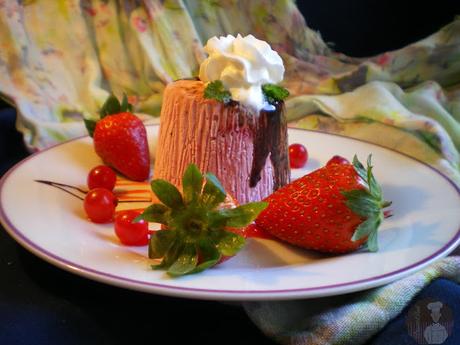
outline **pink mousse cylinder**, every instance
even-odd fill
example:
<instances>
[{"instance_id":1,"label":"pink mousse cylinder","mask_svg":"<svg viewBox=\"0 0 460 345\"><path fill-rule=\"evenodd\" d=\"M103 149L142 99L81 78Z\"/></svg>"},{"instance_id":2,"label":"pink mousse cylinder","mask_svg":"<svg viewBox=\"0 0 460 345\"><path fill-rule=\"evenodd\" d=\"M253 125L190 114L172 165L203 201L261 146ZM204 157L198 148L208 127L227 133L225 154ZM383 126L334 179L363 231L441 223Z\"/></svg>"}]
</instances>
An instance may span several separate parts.
<instances>
[{"instance_id":1,"label":"pink mousse cylinder","mask_svg":"<svg viewBox=\"0 0 460 345\"><path fill-rule=\"evenodd\" d=\"M215 100L204 98L204 83L196 80L180 80L168 85L165 90L161 114L160 130L154 168L154 178L167 180L181 189L181 180L186 167L191 163L195 163L202 172L212 172L220 180L226 191L240 203L262 200L276 189L289 182L289 164L287 154L287 129L283 109L284 105L280 103L281 114L279 118L274 118L262 112L256 116L244 107L235 102L226 105Z\"/></svg>"}]
</instances>

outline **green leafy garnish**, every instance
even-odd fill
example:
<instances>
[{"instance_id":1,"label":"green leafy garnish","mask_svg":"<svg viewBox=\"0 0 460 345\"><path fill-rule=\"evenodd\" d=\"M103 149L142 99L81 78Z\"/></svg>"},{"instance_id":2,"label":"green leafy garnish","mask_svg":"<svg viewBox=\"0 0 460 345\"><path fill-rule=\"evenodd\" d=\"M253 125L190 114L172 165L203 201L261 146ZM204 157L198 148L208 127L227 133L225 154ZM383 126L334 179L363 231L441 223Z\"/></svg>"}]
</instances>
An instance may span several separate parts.
<instances>
[{"instance_id":1,"label":"green leafy garnish","mask_svg":"<svg viewBox=\"0 0 460 345\"><path fill-rule=\"evenodd\" d=\"M356 241L367 237L366 245L369 251L374 252L378 250L377 233L378 229L384 218L383 208L390 206L392 203L383 199L381 187L377 182L372 172L371 154L367 160L367 167L365 168L355 154L353 161L353 165L357 173L365 185L365 189L359 189L342 192L346 199L346 205L356 214L365 219L356 229L351 240Z\"/></svg>"},{"instance_id":2,"label":"green leafy garnish","mask_svg":"<svg viewBox=\"0 0 460 345\"><path fill-rule=\"evenodd\" d=\"M266 84L262 85L262 90L265 96L267 101L271 104L273 104L277 102L282 101L288 97L289 95L289 91L283 87L273 84Z\"/></svg>"},{"instance_id":3,"label":"green leafy garnish","mask_svg":"<svg viewBox=\"0 0 460 345\"><path fill-rule=\"evenodd\" d=\"M227 90L225 88L221 80L217 80L210 82L206 87L204 91L204 98L209 99L214 99L221 102L225 103L225 104L230 102L231 100L231 93Z\"/></svg>"},{"instance_id":4,"label":"green leafy garnish","mask_svg":"<svg viewBox=\"0 0 460 345\"><path fill-rule=\"evenodd\" d=\"M131 104L128 102L127 95L123 94L122 102L120 103L118 99L117 99L115 95L111 94L107 99L103 105L99 112L99 118L102 119L106 116L123 112L132 112L133 109ZM88 119L84 119L84 123L87 130L90 136L93 137L94 131L96 126L97 120Z\"/></svg>"},{"instance_id":5,"label":"green leafy garnish","mask_svg":"<svg viewBox=\"0 0 460 345\"><path fill-rule=\"evenodd\" d=\"M152 190L161 202L147 207L137 220L143 219L150 222L157 222L164 225L165 229L154 232L151 236L149 244L149 258L163 260L157 265L153 265L152 268L166 270L168 274L174 277L200 272L217 264L224 257L236 255L245 245L245 238L235 230L250 224L268 205L264 202L255 202L231 208L223 208L222 204L228 196L216 176L210 173L203 175L195 164L190 164L183 175L182 184L182 193L172 184L164 180L159 179L153 180L151 184Z\"/></svg>"},{"instance_id":6,"label":"green leafy garnish","mask_svg":"<svg viewBox=\"0 0 460 345\"><path fill-rule=\"evenodd\" d=\"M221 102L226 103L231 102L231 93L227 90L225 88L221 80L215 80L207 85L204 91L204 98L210 99L214 99ZM278 85L272 84L263 84L262 87L262 91L266 99L270 104L274 104L285 99L289 96L289 91L283 87Z\"/></svg>"}]
</instances>

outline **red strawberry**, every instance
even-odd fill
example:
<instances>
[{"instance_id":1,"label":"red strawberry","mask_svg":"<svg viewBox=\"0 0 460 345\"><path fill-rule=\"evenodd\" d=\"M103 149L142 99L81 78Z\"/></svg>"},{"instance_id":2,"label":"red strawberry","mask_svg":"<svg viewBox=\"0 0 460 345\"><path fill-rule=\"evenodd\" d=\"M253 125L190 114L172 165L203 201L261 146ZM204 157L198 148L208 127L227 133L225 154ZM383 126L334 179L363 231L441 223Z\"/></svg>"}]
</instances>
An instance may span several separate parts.
<instances>
[{"instance_id":1,"label":"red strawberry","mask_svg":"<svg viewBox=\"0 0 460 345\"><path fill-rule=\"evenodd\" d=\"M110 96L101 110L100 115L101 119L97 121L85 120L86 127L94 140L94 145L96 153L100 156L104 163L111 166L131 180L140 181L144 181L149 177L150 169L150 158L146 130L144 124L138 117L131 113L131 106L124 95L121 105L115 96Z\"/></svg>"},{"instance_id":2,"label":"red strawberry","mask_svg":"<svg viewBox=\"0 0 460 345\"><path fill-rule=\"evenodd\" d=\"M346 253L357 249L365 243L370 251L378 250L377 237L377 231L384 217L382 209L391 204L382 199L382 192L372 173L371 156L369 156L367 170L354 156L353 164L341 162L337 163L332 162L321 168L279 189L266 199L269 205L256 219L256 224L264 230L282 240L301 247L329 253Z\"/></svg>"},{"instance_id":3,"label":"red strawberry","mask_svg":"<svg viewBox=\"0 0 460 345\"><path fill-rule=\"evenodd\" d=\"M341 156L337 155L334 155L326 164L326 165L335 164L349 164L350 162L345 158Z\"/></svg>"},{"instance_id":4,"label":"red strawberry","mask_svg":"<svg viewBox=\"0 0 460 345\"><path fill-rule=\"evenodd\" d=\"M182 193L173 185L167 181L158 179L152 181L151 186L154 193L161 202L148 207L139 218L145 220L162 224L163 228L151 235L149 246L149 257L153 259L163 258L161 263L153 268L164 269L172 276L177 276L200 272L221 262L235 255L245 245L244 232L240 229L250 224L268 204L264 202L255 202L237 206L235 202L226 194L221 184L213 174L208 173L203 176L196 166L192 164L187 167L182 180Z\"/></svg>"}]
</instances>

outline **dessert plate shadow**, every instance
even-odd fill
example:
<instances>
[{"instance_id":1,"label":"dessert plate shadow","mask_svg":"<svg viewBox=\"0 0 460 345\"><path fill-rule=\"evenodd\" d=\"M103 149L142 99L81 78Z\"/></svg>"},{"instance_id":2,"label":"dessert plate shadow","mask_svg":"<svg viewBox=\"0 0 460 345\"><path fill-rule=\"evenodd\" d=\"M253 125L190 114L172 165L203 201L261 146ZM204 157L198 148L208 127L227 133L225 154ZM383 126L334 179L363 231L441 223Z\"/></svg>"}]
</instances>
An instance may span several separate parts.
<instances>
[{"instance_id":1,"label":"dessert plate shadow","mask_svg":"<svg viewBox=\"0 0 460 345\"><path fill-rule=\"evenodd\" d=\"M350 158L356 153L362 162L372 153L375 175L382 185L385 199L393 201L392 209L394 216L384 221L379 234L380 251L375 254L362 251L342 256L327 256L300 249L268 239L250 239L242 252L222 265L202 273L173 279L158 271L151 270L146 247L126 247L118 243L111 224L99 225L89 222L84 215L81 201L55 188L33 181L48 180L84 187L88 170L101 163L94 152L91 139L87 137L76 139L32 155L12 168L0 181L0 220L10 235L26 249L43 259L63 269L87 278L125 288L178 297L217 300L273 300L311 298L342 294L380 286L413 273L449 254L460 242L460 191L449 179L429 166L414 159L382 147L353 139L324 133L289 128L289 141L303 144L309 149L310 161L304 169L293 170L293 178L298 177L326 163L329 158L337 154ZM149 126L148 131L150 140L154 142L158 132L158 126ZM146 205L131 204L133 208Z\"/></svg>"}]
</instances>

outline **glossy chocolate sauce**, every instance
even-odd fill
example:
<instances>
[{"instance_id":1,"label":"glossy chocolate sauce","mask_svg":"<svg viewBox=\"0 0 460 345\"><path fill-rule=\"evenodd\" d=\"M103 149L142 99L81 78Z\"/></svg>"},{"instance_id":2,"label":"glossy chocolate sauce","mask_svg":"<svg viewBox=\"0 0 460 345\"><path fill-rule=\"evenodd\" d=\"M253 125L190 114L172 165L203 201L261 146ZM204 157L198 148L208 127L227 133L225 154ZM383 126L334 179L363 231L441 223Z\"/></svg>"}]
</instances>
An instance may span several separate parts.
<instances>
[{"instance_id":1,"label":"glossy chocolate sauce","mask_svg":"<svg viewBox=\"0 0 460 345\"><path fill-rule=\"evenodd\" d=\"M269 155L271 161L274 173L274 191L289 183L290 177L288 154L287 127L286 120L284 114L284 102L276 102L271 109L262 109L259 114L257 121L254 127L254 152L249 184L251 188L255 187L261 178L261 172L265 165L267 159Z\"/></svg>"}]
</instances>

